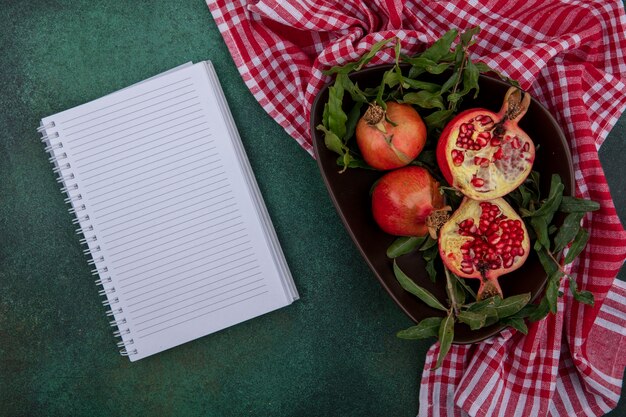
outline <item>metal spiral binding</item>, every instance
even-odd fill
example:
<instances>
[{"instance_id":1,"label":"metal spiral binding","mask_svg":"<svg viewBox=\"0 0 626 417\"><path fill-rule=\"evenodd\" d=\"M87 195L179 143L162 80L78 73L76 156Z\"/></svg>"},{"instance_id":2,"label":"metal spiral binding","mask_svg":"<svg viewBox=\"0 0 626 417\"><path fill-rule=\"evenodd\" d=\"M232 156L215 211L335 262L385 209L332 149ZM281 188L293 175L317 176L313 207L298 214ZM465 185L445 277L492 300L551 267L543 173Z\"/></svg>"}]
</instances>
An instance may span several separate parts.
<instances>
[{"instance_id":1,"label":"metal spiral binding","mask_svg":"<svg viewBox=\"0 0 626 417\"><path fill-rule=\"evenodd\" d=\"M88 208L79 190L79 186L66 153L58 131L50 131L57 126L53 121L37 128L37 132L41 133L41 141L46 143L45 152L50 154L48 161L56 166L52 169L57 176L57 183L62 184L60 191L68 196L63 201L72 206L67 210L76 217L71 222L79 227L74 231L78 235L83 235L79 242L88 247L82 252L89 257L88 264L95 266L91 271L92 275L100 275L95 284L101 288L97 294L107 297L102 302L103 306L112 307L106 311L107 317L112 317L108 324L118 329L112 333L116 337L124 339L116 343L122 356L129 356L137 354L137 349L128 349L135 342L132 338L122 338L130 334L130 329L121 327L128 322L122 315L123 311L121 307L113 307L119 302L119 298L112 295L116 292L111 276L107 276L108 269L105 258L101 251L101 247L93 243L98 240L88 214L83 214Z\"/></svg>"}]
</instances>

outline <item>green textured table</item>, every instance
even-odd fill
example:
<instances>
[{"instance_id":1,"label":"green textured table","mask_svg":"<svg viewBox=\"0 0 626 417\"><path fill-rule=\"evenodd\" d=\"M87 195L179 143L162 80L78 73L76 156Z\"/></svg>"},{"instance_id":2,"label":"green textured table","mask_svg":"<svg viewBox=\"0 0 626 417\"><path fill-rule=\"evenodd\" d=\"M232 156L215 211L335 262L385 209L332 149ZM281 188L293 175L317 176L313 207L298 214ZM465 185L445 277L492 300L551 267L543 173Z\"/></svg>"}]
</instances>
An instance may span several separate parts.
<instances>
[{"instance_id":1,"label":"green textured table","mask_svg":"<svg viewBox=\"0 0 626 417\"><path fill-rule=\"evenodd\" d=\"M331 203L314 160L265 114L244 85L203 0L168 1L118 0L111 2L35 0L29 2L3 1L0 10L0 228L0 416L204 415L209 416L415 416L418 405L418 386L425 352L432 341L417 343L396 339L395 332L411 324L378 284L347 235ZM84 256L35 129L40 118L96 98L187 61L213 60L302 298L289 307L135 363L119 356ZM622 118L602 149L602 158L622 220L626 203L622 158L626 153L626 118ZM626 402L622 400L611 416L626 414Z\"/></svg>"}]
</instances>

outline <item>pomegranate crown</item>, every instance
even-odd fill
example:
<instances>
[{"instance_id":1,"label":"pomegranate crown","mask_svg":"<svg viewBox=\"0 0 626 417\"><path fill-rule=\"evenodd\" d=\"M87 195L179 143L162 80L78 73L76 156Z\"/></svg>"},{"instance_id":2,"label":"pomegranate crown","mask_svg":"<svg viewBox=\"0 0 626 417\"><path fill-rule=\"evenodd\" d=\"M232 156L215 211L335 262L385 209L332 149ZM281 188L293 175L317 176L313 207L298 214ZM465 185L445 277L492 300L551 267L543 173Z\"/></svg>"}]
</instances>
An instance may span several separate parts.
<instances>
[{"instance_id":1,"label":"pomegranate crown","mask_svg":"<svg viewBox=\"0 0 626 417\"><path fill-rule=\"evenodd\" d=\"M370 125L376 125L384 119L385 115L385 111L382 107L375 103L370 103L368 108L363 116L365 121Z\"/></svg>"}]
</instances>

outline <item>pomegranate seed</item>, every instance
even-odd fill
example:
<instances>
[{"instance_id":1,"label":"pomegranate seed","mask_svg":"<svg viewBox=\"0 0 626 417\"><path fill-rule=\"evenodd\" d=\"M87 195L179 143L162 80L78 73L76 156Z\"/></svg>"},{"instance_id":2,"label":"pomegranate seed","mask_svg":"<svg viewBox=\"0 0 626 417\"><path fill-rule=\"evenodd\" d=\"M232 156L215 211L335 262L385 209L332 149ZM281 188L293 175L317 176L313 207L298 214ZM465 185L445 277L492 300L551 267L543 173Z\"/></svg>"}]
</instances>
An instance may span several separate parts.
<instances>
[{"instance_id":1,"label":"pomegranate seed","mask_svg":"<svg viewBox=\"0 0 626 417\"><path fill-rule=\"evenodd\" d=\"M451 154L453 159L453 162L455 166L461 166L464 160L464 156L462 152L455 149L453 149Z\"/></svg>"},{"instance_id":2,"label":"pomegranate seed","mask_svg":"<svg viewBox=\"0 0 626 417\"><path fill-rule=\"evenodd\" d=\"M499 160L503 158L503 152L502 148L499 148L495 153L493 157L494 157L495 160Z\"/></svg>"},{"instance_id":3,"label":"pomegranate seed","mask_svg":"<svg viewBox=\"0 0 626 417\"><path fill-rule=\"evenodd\" d=\"M466 219L460 223L460 227L467 228L471 227L472 226L474 222L472 218L467 218L469 219Z\"/></svg>"},{"instance_id":4,"label":"pomegranate seed","mask_svg":"<svg viewBox=\"0 0 626 417\"><path fill-rule=\"evenodd\" d=\"M470 181L473 186L478 188L483 186L485 182L484 179L477 177L475 177Z\"/></svg>"},{"instance_id":5,"label":"pomegranate seed","mask_svg":"<svg viewBox=\"0 0 626 417\"><path fill-rule=\"evenodd\" d=\"M501 239L499 235L495 233L491 233L493 234L488 235L487 239L490 244L493 245L497 244L500 240Z\"/></svg>"},{"instance_id":6,"label":"pomegranate seed","mask_svg":"<svg viewBox=\"0 0 626 417\"><path fill-rule=\"evenodd\" d=\"M486 158L476 156L474 159L474 164L483 167L488 167L489 165L489 160Z\"/></svg>"},{"instance_id":7,"label":"pomegranate seed","mask_svg":"<svg viewBox=\"0 0 626 417\"><path fill-rule=\"evenodd\" d=\"M518 137L515 137L513 140L512 147L515 149L519 149L521 145L520 141Z\"/></svg>"},{"instance_id":8,"label":"pomegranate seed","mask_svg":"<svg viewBox=\"0 0 626 417\"><path fill-rule=\"evenodd\" d=\"M527 142L525 142L522 148L522 149L524 152L528 152L529 150L530 144Z\"/></svg>"},{"instance_id":9,"label":"pomegranate seed","mask_svg":"<svg viewBox=\"0 0 626 417\"><path fill-rule=\"evenodd\" d=\"M461 134L465 134L467 132L468 128L468 124L461 124L460 128L460 132Z\"/></svg>"},{"instance_id":10,"label":"pomegranate seed","mask_svg":"<svg viewBox=\"0 0 626 417\"><path fill-rule=\"evenodd\" d=\"M495 137L495 135L491 140L490 144L492 145L490 146L499 146L501 143L501 139L499 137Z\"/></svg>"}]
</instances>

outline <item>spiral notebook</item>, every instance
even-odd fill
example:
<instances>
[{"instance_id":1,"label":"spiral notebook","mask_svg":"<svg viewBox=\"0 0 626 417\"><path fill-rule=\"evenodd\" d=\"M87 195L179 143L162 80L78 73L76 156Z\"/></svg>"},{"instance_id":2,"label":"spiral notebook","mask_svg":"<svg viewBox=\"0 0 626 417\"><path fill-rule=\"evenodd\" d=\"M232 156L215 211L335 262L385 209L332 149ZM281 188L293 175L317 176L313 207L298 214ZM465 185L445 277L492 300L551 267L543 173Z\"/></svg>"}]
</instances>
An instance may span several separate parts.
<instances>
[{"instance_id":1,"label":"spiral notebook","mask_svg":"<svg viewBox=\"0 0 626 417\"><path fill-rule=\"evenodd\" d=\"M42 119L39 130L71 212L94 275L122 354L135 361L290 304L299 297L242 145L213 66L208 62L187 64L96 100Z\"/></svg>"}]
</instances>

